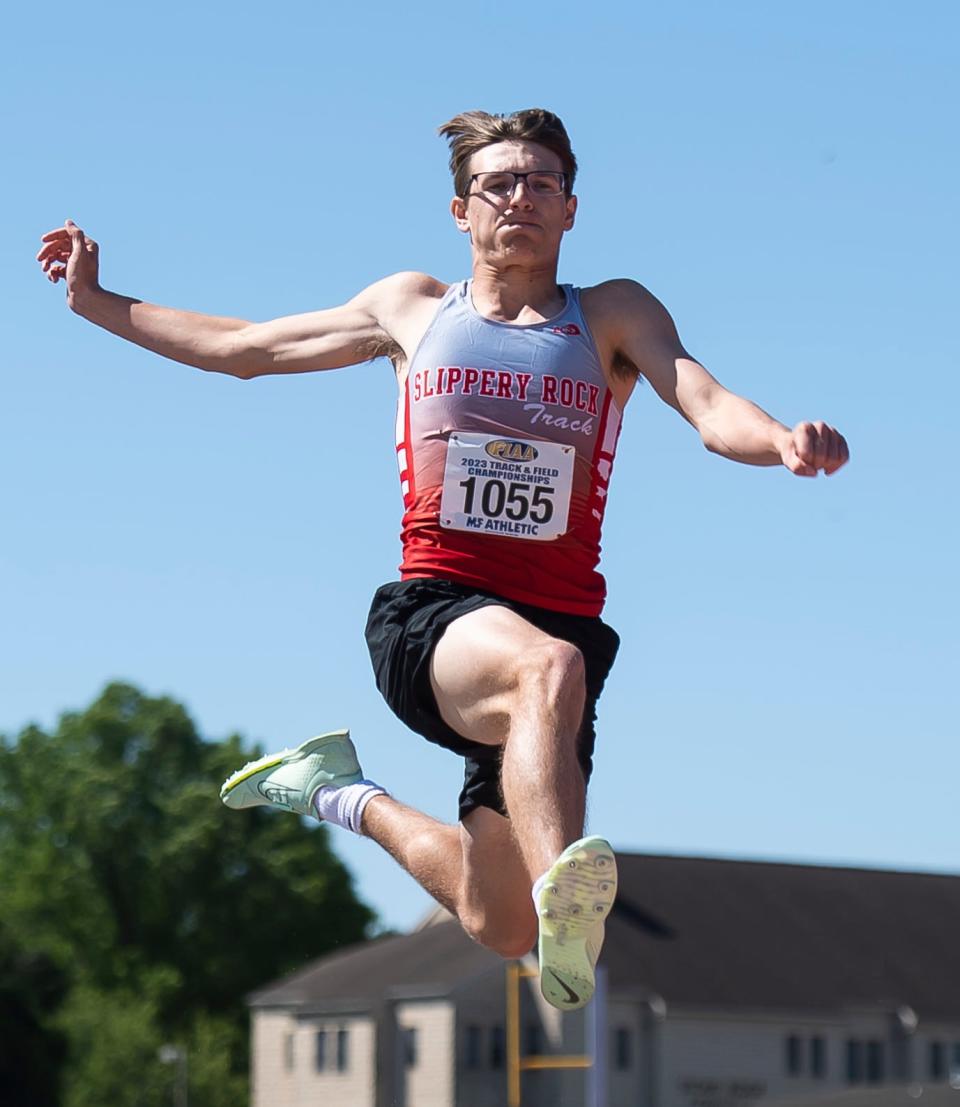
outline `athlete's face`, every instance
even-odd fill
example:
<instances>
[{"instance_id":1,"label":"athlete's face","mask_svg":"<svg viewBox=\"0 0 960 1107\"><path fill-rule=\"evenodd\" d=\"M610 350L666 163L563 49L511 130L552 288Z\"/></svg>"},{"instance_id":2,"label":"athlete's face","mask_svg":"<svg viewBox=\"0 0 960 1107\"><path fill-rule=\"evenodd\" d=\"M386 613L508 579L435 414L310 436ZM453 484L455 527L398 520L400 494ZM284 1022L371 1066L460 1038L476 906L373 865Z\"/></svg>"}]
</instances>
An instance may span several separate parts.
<instances>
[{"instance_id":1,"label":"athlete's face","mask_svg":"<svg viewBox=\"0 0 960 1107\"><path fill-rule=\"evenodd\" d=\"M528 180L519 179L511 195L500 195L483 191L479 180L473 179L467 197L455 197L451 203L451 211L459 229L470 236L474 252L491 260L527 257L531 260L555 258L564 232L573 226L577 203L576 198L565 194L545 195L530 187ZM471 157L470 175L503 172L527 173L539 171L563 172L562 162L557 154L535 143L523 141L508 141L485 147Z\"/></svg>"}]
</instances>

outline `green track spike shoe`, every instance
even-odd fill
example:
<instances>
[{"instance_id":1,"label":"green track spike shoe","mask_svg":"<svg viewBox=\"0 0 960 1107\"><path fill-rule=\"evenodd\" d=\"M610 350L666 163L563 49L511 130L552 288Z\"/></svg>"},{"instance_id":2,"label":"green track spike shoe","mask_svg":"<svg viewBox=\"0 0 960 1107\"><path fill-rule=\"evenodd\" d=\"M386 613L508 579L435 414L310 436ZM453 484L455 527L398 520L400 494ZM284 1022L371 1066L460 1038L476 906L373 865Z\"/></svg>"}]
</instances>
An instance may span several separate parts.
<instances>
[{"instance_id":1,"label":"green track spike shoe","mask_svg":"<svg viewBox=\"0 0 960 1107\"><path fill-rule=\"evenodd\" d=\"M221 801L230 808L239 809L260 805L270 805L302 815L314 815L311 805L312 796L323 785L343 786L358 782L364 778L347 729L311 738L293 750L286 749L250 762L227 779L220 790Z\"/></svg>"},{"instance_id":2,"label":"green track spike shoe","mask_svg":"<svg viewBox=\"0 0 960 1107\"><path fill-rule=\"evenodd\" d=\"M613 849L605 839L593 836L572 843L560 856L547 873L537 904L539 920L539 956L541 992L549 1003L562 1011L572 1011L584 1006L592 997L595 987L595 966L604 940L604 922L612 907L617 890L617 869Z\"/></svg>"}]
</instances>

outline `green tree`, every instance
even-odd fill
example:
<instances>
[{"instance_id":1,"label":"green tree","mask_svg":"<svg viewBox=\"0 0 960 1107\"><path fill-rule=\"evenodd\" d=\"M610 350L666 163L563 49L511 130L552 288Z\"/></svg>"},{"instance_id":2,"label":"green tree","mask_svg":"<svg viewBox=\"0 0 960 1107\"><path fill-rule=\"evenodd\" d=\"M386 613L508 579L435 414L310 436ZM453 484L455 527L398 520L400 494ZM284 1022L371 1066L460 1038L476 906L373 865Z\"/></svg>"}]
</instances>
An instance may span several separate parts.
<instances>
[{"instance_id":1,"label":"green tree","mask_svg":"<svg viewBox=\"0 0 960 1107\"><path fill-rule=\"evenodd\" d=\"M130 1068L119 1057L138 1057L161 1085L171 1075L154 1064L160 1043L176 1042L201 1053L191 1059L191 1085L222 1086L246 1070L245 996L251 990L336 947L362 940L373 921L372 912L356 899L349 874L331 851L326 828L263 809L230 813L219 803L218 788L224 777L260 750L244 750L238 735L218 744L203 741L184 708L169 698L150 698L129 685L111 684L87 710L63 715L53 734L31 725L14 740L0 739L0 930L20 958L40 957L70 990L56 1017L45 1024L66 1037L69 1105L150 1103L144 1075L126 1100L118 1097L116 1076ZM203 1102L219 1103L212 1090Z\"/></svg>"},{"instance_id":2,"label":"green tree","mask_svg":"<svg viewBox=\"0 0 960 1107\"><path fill-rule=\"evenodd\" d=\"M51 1013L56 1010L66 994L66 981L63 973L45 955L24 951L0 921L0 1102L6 1107L59 1107L56 1075L65 1055L65 1042L60 1034L52 1033L46 1024Z\"/></svg>"}]
</instances>

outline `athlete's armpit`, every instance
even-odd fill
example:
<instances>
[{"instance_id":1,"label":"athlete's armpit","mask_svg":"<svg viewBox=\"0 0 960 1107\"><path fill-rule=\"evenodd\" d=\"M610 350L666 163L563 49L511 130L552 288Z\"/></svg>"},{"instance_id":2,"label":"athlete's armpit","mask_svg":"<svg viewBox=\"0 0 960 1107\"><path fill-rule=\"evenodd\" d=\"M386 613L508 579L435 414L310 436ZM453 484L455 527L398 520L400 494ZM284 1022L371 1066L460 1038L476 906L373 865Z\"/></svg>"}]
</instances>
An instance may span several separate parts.
<instances>
[{"instance_id":1,"label":"athlete's armpit","mask_svg":"<svg viewBox=\"0 0 960 1107\"><path fill-rule=\"evenodd\" d=\"M446 286L422 274L398 273L378 281L339 307L284 317L250 325L233 336L237 357L244 366L244 377L318 371L340 368L384 356L396 361L405 357L409 339L403 331L403 319L414 313L422 301L433 302Z\"/></svg>"},{"instance_id":2,"label":"athlete's armpit","mask_svg":"<svg viewBox=\"0 0 960 1107\"><path fill-rule=\"evenodd\" d=\"M592 332L613 393L619 407L623 409L638 381L644 376L656 387L654 379L660 359L653 355L652 346L657 332L665 329L657 325L660 321L651 317L655 305L669 321L663 306L642 286L632 280L616 279L583 290L580 301ZM673 336L679 344L674 327Z\"/></svg>"},{"instance_id":3,"label":"athlete's armpit","mask_svg":"<svg viewBox=\"0 0 960 1107\"><path fill-rule=\"evenodd\" d=\"M585 298L591 309L590 321L613 376L627 381L631 372L647 379L660 398L696 427L698 413L712 391L722 388L703 366L684 349L673 320L664 305L643 286L632 280L616 279L587 290Z\"/></svg>"}]
</instances>

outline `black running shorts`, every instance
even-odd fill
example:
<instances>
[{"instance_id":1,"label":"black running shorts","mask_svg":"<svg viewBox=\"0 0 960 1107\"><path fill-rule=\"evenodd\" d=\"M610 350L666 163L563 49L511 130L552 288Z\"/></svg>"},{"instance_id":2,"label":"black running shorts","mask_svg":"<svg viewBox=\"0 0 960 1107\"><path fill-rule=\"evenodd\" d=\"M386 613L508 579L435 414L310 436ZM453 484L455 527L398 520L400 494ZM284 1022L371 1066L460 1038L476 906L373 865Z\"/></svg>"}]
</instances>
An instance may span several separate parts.
<instances>
[{"instance_id":1,"label":"black running shorts","mask_svg":"<svg viewBox=\"0 0 960 1107\"><path fill-rule=\"evenodd\" d=\"M550 636L576 645L585 660L586 701L578 744L578 758L586 780L590 778L595 737L596 705L619 648L619 635L598 617L571 615L508 600L493 594L439 578L417 578L385 584L374 595L365 632L378 688L392 711L413 731L465 758L465 779L459 802L459 818L482 806L506 815L500 784L501 748L482 744L462 737L441 718L430 682L430 667L433 649L446 629L457 618L486 606L505 606Z\"/></svg>"}]
</instances>

